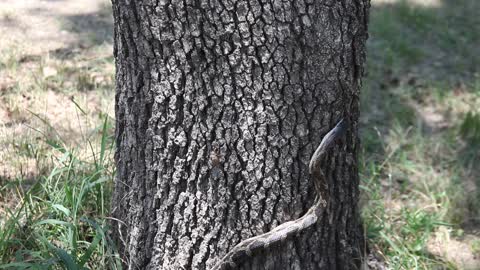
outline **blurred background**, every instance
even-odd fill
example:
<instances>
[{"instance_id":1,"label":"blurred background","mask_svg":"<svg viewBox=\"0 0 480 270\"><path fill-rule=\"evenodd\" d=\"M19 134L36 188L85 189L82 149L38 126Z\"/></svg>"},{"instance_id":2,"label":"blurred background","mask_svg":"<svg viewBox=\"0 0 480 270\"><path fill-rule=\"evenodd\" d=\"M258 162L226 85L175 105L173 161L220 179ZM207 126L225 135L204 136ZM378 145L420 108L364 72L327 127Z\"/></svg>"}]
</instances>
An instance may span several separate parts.
<instances>
[{"instance_id":1,"label":"blurred background","mask_svg":"<svg viewBox=\"0 0 480 270\"><path fill-rule=\"evenodd\" d=\"M359 158L362 196L361 203L365 229L371 251L369 266L374 269L480 269L480 147L480 0L372 0L370 19L366 75L363 81L361 108L361 132L362 150ZM0 5L0 269L116 269L121 267L114 245L108 237L109 203L114 172L112 150L114 126L114 66L112 52L112 19L110 2L105 0L1 0Z\"/></svg>"}]
</instances>

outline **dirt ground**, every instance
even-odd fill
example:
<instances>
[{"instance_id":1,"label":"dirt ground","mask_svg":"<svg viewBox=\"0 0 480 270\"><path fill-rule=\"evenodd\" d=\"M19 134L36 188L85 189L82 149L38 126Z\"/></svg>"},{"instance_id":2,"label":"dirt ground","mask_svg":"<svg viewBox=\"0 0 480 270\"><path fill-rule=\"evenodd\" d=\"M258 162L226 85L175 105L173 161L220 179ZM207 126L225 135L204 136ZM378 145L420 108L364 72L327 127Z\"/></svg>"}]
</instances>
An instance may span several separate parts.
<instances>
[{"instance_id":1,"label":"dirt ground","mask_svg":"<svg viewBox=\"0 0 480 270\"><path fill-rule=\"evenodd\" d=\"M86 137L100 122L99 115L103 113L113 117L113 76L114 70L112 62L112 22L110 2L105 0L21 0L2 0L0 4L0 59L0 143L0 180L20 178L33 179L45 169L42 161L49 153L35 142L41 137L48 136L69 144L77 143ZM19 155L19 151L27 153Z\"/></svg>"},{"instance_id":2,"label":"dirt ground","mask_svg":"<svg viewBox=\"0 0 480 270\"><path fill-rule=\"evenodd\" d=\"M9 49L13 47L19 47L24 54L37 55L54 52L60 50L64 50L77 48L80 49L85 46L90 46L92 42L98 44L105 42L111 42L112 30L111 31L112 22L110 13L110 2L103 0L84 0L80 1L70 0L2 0L0 3L0 30L2 41L0 44L0 50Z\"/></svg>"}]
</instances>

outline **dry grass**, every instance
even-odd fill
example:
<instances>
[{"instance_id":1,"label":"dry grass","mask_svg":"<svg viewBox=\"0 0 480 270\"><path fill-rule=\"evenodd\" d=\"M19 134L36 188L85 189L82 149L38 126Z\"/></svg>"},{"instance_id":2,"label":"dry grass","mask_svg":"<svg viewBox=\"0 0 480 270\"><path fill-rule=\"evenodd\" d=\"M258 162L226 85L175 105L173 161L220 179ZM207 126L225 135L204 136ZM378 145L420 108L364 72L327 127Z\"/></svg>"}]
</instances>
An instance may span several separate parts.
<instances>
[{"instance_id":1,"label":"dry grass","mask_svg":"<svg viewBox=\"0 0 480 270\"><path fill-rule=\"evenodd\" d=\"M7 33L0 44L0 238L0 269L75 269L85 267L96 269L113 269L118 267L113 245L106 234L107 229L110 191L113 177L111 138L113 130L113 81L114 71L111 38L111 26L112 22L107 1L19 1L7 1L0 2L0 33Z\"/></svg>"}]
</instances>

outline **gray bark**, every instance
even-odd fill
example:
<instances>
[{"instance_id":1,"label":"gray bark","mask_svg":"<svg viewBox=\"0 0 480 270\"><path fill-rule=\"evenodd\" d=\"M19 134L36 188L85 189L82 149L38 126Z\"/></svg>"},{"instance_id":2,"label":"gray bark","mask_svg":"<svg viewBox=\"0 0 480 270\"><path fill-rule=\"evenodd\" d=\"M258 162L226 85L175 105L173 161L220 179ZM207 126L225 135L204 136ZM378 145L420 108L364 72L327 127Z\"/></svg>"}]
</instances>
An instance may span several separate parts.
<instances>
[{"instance_id":1,"label":"gray bark","mask_svg":"<svg viewBox=\"0 0 480 270\"><path fill-rule=\"evenodd\" d=\"M298 218L313 204L315 192L308 174L309 160L322 138L342 117L348 119L349 127L343 143L332 150L325 173L329 186L329 206L320 222L307 231L245 259L238 269L356 269L361 256L363 243L357 203L359 194L357 169L359 92L365 54L368 0L297 0L271 1L255 0L233 1L179 0L145 1L113 0L115 25L116 95L116 160L117 172L112 212L114 217L113 234L128 269L208 269L241 240L266 232L283 223Z\"/></svg>"}]
</instances>

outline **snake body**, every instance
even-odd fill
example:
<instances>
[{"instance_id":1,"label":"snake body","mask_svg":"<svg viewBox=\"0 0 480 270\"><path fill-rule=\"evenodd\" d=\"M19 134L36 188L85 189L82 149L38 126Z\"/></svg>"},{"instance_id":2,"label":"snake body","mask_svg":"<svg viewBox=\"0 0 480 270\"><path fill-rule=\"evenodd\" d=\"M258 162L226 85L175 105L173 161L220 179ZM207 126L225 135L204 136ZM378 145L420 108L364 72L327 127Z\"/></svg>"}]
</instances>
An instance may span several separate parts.
<instances>
[{"instance_id":1,"label":"snake body","mask_svg":"<svg viewBox=\"0 0 480 270\"><path fill-rule=\"evenodd\" d=\"M267 248L292 236L300 233L307 228L317 223L327 205L328 201L327 182L321 169L323 161L328 149L347 131L347 123L343 119L338 122L336 126L325 135L320 144L312 156L309 165L309 172L312 176L317 194L315 202L303 216L295 220L286 222L266 233L243 240L225 255L211 270L218 270L235 269L240 261L246 256L250 256L258 250Z\"/></svg>"}]
</instances>

